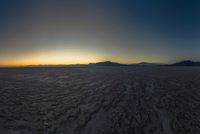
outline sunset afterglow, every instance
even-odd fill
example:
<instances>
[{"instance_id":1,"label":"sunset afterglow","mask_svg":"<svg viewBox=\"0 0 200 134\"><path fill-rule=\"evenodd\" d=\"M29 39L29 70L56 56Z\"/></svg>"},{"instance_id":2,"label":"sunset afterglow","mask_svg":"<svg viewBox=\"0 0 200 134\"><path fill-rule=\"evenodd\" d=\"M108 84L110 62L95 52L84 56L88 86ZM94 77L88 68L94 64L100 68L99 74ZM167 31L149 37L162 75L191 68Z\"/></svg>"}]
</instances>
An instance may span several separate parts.
<instances>
[{"instance_id":1,"label":"sunset afterglow","mask_svg":"<svg viewBox=\"0 0 200 134\"><path fill-rule=\"evenodd\" d=\"M0 27L0 66L15 66L28 65L51 64L86 64L92 62L110 60L122 63L153 62L162 63L170 63L181 60L187 59L196 60L200 59L199 50L200 50L199 39L200 22L198 2L190 2L189 7L187 2L180 3L171 1L153 2L148 1L142 2L138 0L130 1L123 1L119 0L115 1L94 0L90 1L80 1L76 2L71 0L63 1L43 1L33 0L31 1L4 1L0 6L1 18ZM171 7L171 5L176 5L180 8Z\"/></svg>"}]
</instances>

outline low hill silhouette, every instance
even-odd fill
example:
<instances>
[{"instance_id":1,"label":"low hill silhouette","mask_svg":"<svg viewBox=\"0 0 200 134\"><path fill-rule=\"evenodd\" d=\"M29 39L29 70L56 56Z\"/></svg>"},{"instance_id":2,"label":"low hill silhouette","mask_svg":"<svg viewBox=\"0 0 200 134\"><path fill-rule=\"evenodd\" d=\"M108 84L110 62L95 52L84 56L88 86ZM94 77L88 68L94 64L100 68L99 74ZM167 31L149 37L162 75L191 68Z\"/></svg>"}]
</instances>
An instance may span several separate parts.
<instances>
[{"instance_id":1,"label":"low hill silhouette","mask_svg":"<svg viewBox=\"0 0 200 134\"><path fill-rule=\"evenodd\" d=\"M196 62L189 60L184 60L186 61L181 61L173 64L170 66L200 66L200 62Z\"/></svg>"},{"instance_id":2,"label":"low hill silhouette","mask_svg":"<svg viewBox=\"0 0 200 134\"><path fill-rule=\"evenodd\" d=\"M153 63L145 62L141 62L134 65L145 66L158 66L163 64L160 63Z\"/></svg>"},{"instance_id":3,"label":"low hill silhouette","mask_svg":"<svg viewBox=\"0 0 200 134\"><path fill-rule=\"evenodd\" d=\"M104 62L90 63L89 64L89 65L98 66L127 66L125 64L121 64L116 62L106 61Z\"/></svg>"}]
</instances>

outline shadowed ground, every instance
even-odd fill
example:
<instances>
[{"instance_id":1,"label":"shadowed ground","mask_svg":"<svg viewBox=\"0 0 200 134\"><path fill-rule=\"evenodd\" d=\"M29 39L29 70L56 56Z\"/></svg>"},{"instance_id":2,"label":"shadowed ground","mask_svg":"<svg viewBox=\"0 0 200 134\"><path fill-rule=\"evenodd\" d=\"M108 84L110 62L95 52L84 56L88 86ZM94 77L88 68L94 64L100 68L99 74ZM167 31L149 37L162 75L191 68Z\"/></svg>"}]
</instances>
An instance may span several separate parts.
<instances>
[{"instance_id":1,"label":"shadowed ground","mask_svg":"<svg viewBox=\"0 0 200 134\"><path fill-rule=\"evenodd\" d=\"M85 67L59 68L53 67L51 68L5 68L0 69L0 133L3 134L200 134L200 67Z\"/></svg>"}]
</instances>

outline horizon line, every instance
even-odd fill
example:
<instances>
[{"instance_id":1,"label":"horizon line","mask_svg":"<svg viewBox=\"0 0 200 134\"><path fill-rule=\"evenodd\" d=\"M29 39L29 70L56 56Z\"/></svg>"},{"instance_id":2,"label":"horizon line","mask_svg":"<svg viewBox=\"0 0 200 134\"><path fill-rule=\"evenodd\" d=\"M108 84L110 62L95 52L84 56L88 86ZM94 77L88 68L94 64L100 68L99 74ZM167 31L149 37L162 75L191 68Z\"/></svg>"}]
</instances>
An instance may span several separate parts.
<instances>
[{"instance_id":1,"label":"horizon line","mask_svg":"<svg viewBox=\"0 0 200 134\"><path fill-rule=\"evenodd\" d=\"M64 64L35 64L19 65L0 65L0 68L10 68L14 67L12 68L17 67L40 67L45 66L43 67L48 66L46 67L50 66L48 67L58 66L56 67L61 66L71 66L75 65L73 66L78 65L88 65L92 63L96 64L94 63L106 62L110 62L126 65L134 65L134 64L136 65L142 63L156 64L160 64L167 65L172 64L183 61L188 61L197 62L199 61L187 60L181 60L168 63L166 62L167 63L157 62L148 62L144 61L132 63L125 63L113 61L105 60L103 61L96 62L80 63Z\"/></svg>"},{"instance_id":2,"label":"horizon line","mask_svg":"<svg viewBox=\"0 0 200 134\"><path fill-rule=\"evenodd\" d=\"M143 62L130 63L126 63L111 61L99 61L101 62L96 62L82 63L66 64L36 64L20 65L5 65L1 66L0 64L0 68L13 68L17 67L15 68L20 67L46 67L44 66L48 67L52 67L56 66L54 67L65 66L69 66L84 65L88 65L92 63L96 64L94 63L106 62L110 62L122 64L127 65L134 65L134 64L136 65L141 63L158 64L169 65L167 64L172 64L174 63L169 63L153 62L147 62L141 61Z\"/></svg>"}]
</instances>

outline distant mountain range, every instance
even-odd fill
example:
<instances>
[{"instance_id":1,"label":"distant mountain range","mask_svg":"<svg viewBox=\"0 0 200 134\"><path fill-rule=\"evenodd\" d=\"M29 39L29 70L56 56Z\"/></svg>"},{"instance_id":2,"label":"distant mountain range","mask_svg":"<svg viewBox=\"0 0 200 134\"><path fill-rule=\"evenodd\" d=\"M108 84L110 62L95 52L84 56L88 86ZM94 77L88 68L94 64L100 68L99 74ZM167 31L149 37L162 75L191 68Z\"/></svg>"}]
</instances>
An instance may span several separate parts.
<instances>
[{"instance_id":1,"label":"distant mountain range","mask_svg":"<svg viewBox=\"0 0 200 134\"><path fill-rule=\"evenodd\" d=\"M200 62L196 62L188 60L184 61L178 62L176 63L170 65L172 66L200 66Z\"/></svg>"},{"instance_id":2,"label":"distant mountain range","mask_svg":"<svg viewBox=\"0 0 200 134\"><path fill-rule=\"evenodd\" d=\"M104 62L90 63L87 65L98 66L153 66L162 65L158 63L151 63L143 62L135 64L121 64L116 62L106 61Z\"/></svg>"},{"instance_id":3,"label":"distant mountain range","mask_svg":"<svg viewBox=\"0 0 200 134\"><path fill-rule=\"evenodd\" d=\"M106 61L104 62L90 63L87 65L96 66L200 66L200 62L196 62L188 60L184 61L182 61L175 63L171 64L167 64L153 63L144 62L133 64L121 64L116 62Z\"/></svg>"}]
</instances>

